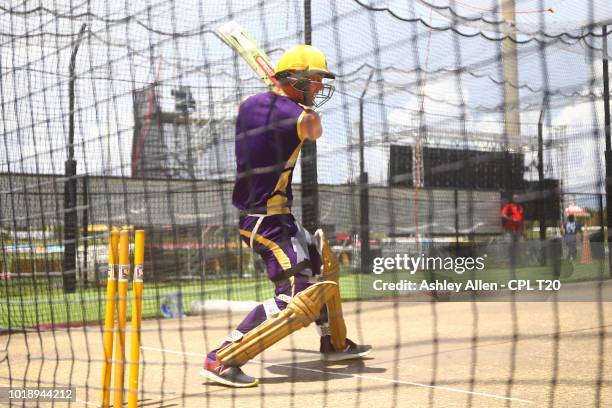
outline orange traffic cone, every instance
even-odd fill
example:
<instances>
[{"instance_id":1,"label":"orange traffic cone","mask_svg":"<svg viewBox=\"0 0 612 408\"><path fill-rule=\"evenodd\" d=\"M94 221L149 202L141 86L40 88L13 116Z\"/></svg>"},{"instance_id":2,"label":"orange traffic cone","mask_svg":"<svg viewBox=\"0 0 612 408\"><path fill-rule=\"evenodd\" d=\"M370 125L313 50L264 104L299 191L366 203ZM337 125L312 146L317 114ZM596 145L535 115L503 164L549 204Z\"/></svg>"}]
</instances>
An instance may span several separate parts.
<instances>
[{"instance_id":1,"label":"orange traffic cone","mask_svg":"<svg viewBox=\"0 0 612 408\"><path fill-rule=\"evenodd\" d=\"M591 264L592 262L592 255L590 241L588 233L584 232L582 235L582 245L581 264Z\"/></svg>"}]
</instances>

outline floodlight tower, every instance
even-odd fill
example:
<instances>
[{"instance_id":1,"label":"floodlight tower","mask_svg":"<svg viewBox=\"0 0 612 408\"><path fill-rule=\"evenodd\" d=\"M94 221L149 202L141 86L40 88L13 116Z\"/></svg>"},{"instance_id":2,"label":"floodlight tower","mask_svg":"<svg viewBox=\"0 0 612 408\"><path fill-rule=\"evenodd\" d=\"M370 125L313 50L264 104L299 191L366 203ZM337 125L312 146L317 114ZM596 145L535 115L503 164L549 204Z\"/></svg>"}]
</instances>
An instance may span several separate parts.
<instances>
[{"instance_id":1,"label":"floodlight tower","mask_svg":"<svg viewBox=\"0 0 612 408\"><path fill-rule=\"evenodd\" d=\"M520 108L517 53L516 30L515 0L502 0L502 16L504 21L501 27L505 38L502 41L502 54L504 89L504 129L507 140L507 149L516 150L520 147L520 132L521 128L520 119Z\"/></svg>"}]
</instances>

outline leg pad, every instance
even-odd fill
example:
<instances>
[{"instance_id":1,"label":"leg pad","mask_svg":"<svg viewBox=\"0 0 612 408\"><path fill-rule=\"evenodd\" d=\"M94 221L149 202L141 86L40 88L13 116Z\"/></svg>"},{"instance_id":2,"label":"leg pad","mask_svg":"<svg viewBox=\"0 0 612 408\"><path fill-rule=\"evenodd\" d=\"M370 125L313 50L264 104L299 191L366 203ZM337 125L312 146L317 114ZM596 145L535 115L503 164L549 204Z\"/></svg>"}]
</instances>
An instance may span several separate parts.
<instances>
[{"instance_id":1,"label":"leg pad","mask_svg":"<svg viewBox=\"0 0 612 408\"><path fill-rule=\"evenodd\" d=\"M347 331L343 316L340 295L337 298L327 303L329 328L329 333L331 337L333 346L336 351L343 351L346 346L345 342ZM325 238L323 231L319 229L314 234L316 238L320 239L319 247L321 251L322 267L322 278L326 281L332 281L339 284L340 265L335 255L332 251L328 242Z\"/></svg>"},{"instance_id":2,"label":"leg pad","mask_svg":"<svg viewBox=\"0 0 612 408\"><path fill-rule=\"evenodd\" d=\"M340 298L338 284L330 281L323 281L313 285L295 295L285 309L276 316L267 320L235 341L220 349L217 353L218 361L227 366L240 366L274 344L301 328L307 326L318 318L321 310L325 304L340 305ZM332 316L330 316L330 325L331 327ZM342 318L340 308L340 320Z\"/></svg>"}]
</instances>

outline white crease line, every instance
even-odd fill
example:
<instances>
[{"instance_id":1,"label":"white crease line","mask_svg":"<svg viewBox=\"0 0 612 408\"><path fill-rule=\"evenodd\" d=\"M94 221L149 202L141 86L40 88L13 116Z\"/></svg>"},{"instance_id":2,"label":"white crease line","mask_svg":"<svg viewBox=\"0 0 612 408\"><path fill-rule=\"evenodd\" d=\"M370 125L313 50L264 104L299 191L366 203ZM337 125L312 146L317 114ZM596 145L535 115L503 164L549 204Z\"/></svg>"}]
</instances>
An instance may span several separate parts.
<instances>
[{"instance_id":1,"label":"white crease line","mask_svg":"<svg viewBox=\"0 0 612 408\"><path fill-rule=\"evenodd\" d=\"M288 365L275 363L267 363L254 358L253 362L257 362L264 365L276 366L319 373L329 375L336 375L346 377L352 377L370 380L408 385L419 387L428 388L466 394L468 394L496 399L511 401L516 401L521 403L530 404L534 403L533 401L516 398L502 396L493 394L471 391L443 386L438 386L413 382L407 381L397 380L365 375L340 373L300 367L296 367L292 365ZM162 352L172 354L200 357L205 357L207 354L200 353L186 352L167 349L148 347L141 347L141 349Z\"/></svg>"}]
</instances>

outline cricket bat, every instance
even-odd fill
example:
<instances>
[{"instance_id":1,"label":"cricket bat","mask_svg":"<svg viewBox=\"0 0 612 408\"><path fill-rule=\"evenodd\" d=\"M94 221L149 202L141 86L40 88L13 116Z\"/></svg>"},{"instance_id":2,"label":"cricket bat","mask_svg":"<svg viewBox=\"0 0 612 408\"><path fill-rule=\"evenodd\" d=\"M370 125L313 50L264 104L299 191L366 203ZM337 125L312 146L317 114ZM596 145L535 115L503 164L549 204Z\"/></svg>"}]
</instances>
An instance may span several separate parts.
<instances>
[{"instance_id":1,"label":"cricket bat","mask_svg":"<svg viewBox=\"0 0 612 408\"><path fill-rule=\"evenodd\" d=\"M234 20L224 24L217 29L218 34L222 40L241 55L241 56L249 65L257 75L269 88L273 88L277 82L274 76L275 72L272 63L266 54L249 34Z\"/></svg>"}]
</instances>

